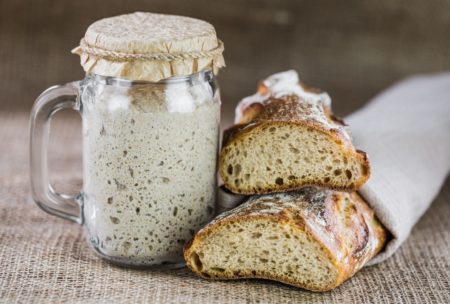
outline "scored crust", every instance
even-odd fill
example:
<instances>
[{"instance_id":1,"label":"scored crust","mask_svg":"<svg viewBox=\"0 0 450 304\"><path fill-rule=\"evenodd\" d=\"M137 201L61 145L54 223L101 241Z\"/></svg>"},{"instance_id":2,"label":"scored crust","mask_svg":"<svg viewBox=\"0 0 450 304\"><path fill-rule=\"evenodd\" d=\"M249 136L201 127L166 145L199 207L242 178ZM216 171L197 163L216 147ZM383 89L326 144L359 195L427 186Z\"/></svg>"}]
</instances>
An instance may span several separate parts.
<instances>
[{"instance_id":1,"label":"scored crust","mask_svg":"<svg viewBox=\"0 0 450 304\"><path fill-rule=\"evenodd\" d=\"M328 95L299 84L298 80L294 77L282 86L283 90L279 91L273 80L261 83L257 94L243 99L236 109L236 124L224 132L222 148L219 159L219 172L227 188L235 193L246 194L263 194L295 189L305 186L320 186L339 190L352 191L359 189L370 177L370 165L366 153L355 149L344 122L332 114ZM277 79L290 78L282 73L275 75ZM330 172L320 169L319 166L328 167ZM235 171L243 172L240 177ZM289 92L286 88L293 88ZM344 174L348 175L346 180Z\"/></svg>"},{"instance_id":2,"label":"scored crust","mask_svg":"<svg viewBox=\"0 0 450 304\"><path fill-rule=\"evenodd\" d=\"M325 291L336 287L350 277L380 251L386 240L386 232L375 217L373 212L357 193L346 193L309 187L298 191L251 197L247 202L236 208L220 215L198 232L185 247L184 256L188 267L200 276L209 279L259 278L273 280L314 291ZM288 252L283 252L284 248L293 248ZM278 239L273 240L274 234Z\"/></svg>"}]
</instances>

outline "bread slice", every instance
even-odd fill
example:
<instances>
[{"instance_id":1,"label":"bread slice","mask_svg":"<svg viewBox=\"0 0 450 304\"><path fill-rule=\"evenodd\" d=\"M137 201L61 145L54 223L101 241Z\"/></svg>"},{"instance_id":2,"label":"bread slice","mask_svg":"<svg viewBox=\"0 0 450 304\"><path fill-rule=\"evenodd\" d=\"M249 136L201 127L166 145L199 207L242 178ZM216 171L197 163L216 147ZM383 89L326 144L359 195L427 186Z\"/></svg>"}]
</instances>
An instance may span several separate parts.
<instances>
[{"instance_id":1,"label":"bread slice","mask_svg":"<svg viewBox=\"0 0 450 304\"><path fill-rule=\"evenodd\" d=\"M380 251L386 239L386 234L384 229L375 217L373 212L356 192L348 193L309 187L298 191L251 197L247 202L232 210L224 213L200 230L185 247L184 256L188 267L203 278L216 279L259 278L273 280L314 291L325 291L335 288L351 276Z\"/></svg>"},{"instance_id":2,"label":"bread slice","mask_svg":"<svg viewBox=\"0 0 450 304\"><path fill-rule=\"evenodd\" d=\"M329 95L300 85L297 74L293 71L273 75L260 85L258 93L241 101L236 112L236 125L225 131L224 138L219 160L219 172L225 186L234 193L245 194L263 194L297 189L304 186L321 186L338 190L354 191L360 188L367 180L370 174L370 164L365 153L355 149L343 122L331 114Z\"/></svg>"}]
</instances>

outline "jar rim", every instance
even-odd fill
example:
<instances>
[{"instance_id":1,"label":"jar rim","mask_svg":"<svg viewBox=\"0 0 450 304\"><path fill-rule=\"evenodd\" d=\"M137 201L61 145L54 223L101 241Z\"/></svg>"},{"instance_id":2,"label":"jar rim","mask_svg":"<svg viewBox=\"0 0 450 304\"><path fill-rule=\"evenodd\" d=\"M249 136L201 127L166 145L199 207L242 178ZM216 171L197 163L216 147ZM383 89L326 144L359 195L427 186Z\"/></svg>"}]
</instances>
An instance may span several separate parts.
<instances>
[{"instance_id":1,"label":"jar rim","mask_svg":"<svg viewBox=\"0 0 450 304\"><path fill-rule=\"evenodd\" d=\"M201 71L194 74L183 76L176 76L163 79L157 82L154 82L142 80L133 80L112 76L105 76L93 73L86 74L86 78L91 79L102 84L107 85L125 87L137 86L148 85L166 85L178 83L191 83L189 84L213 80L214 74L211 69L206 69Z\"/></svg>"}]
</instances>

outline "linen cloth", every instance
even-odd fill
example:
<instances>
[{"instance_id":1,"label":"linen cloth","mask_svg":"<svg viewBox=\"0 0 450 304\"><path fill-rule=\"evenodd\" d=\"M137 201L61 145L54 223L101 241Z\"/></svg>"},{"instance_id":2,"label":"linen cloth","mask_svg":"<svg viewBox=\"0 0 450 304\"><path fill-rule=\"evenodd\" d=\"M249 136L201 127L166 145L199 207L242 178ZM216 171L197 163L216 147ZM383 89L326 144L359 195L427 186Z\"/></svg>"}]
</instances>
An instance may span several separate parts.
<instances>
[{"instance_id":1,"label":"linen cloth","mask_svg":"<svg viewBox=\"0 0 450 304\"><path fill-rule=\"evenodd\" d=\"M368 265L380 262L391 256L407 238L413 226L428 208L440 189L450 169L450 72L429 76L416 76L403 81L382 92L364 107L345 119L350 127L355 146L368 153L371 164L371 177L359 192L374 210L378 218L393 236L383 251L372 260Z\"/></svg>"}]
</instances>

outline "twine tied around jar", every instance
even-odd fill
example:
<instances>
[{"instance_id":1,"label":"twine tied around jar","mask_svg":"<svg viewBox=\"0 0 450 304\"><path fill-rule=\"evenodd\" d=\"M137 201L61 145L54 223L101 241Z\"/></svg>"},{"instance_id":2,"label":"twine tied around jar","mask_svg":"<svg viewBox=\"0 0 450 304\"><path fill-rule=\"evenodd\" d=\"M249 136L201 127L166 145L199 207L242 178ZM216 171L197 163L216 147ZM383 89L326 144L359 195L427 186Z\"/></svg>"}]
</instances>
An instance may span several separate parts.
<instances>
[{"instance_id":1,"label":"twine tied around jar","mask_svg":"<svg viewBox=\"0 0 450 304\"><path fill-rule=\"evenodd\" d=\"M213 49L205 51L198 51L178 53L127 53L108 50L96 47L89 46L83 38L80 42L80 47L83 52L94 56L101 57L106 57L115 60L147 60L166 61L170 61L188 59L210 58L221 54L224 50L224 45L222 41L218 39L218 46Z\"/></svg>"}]
</instances>

